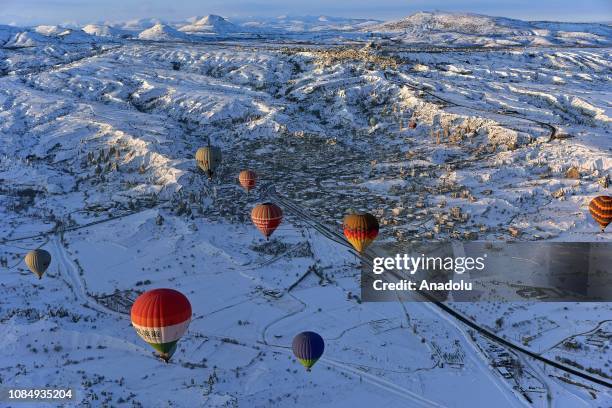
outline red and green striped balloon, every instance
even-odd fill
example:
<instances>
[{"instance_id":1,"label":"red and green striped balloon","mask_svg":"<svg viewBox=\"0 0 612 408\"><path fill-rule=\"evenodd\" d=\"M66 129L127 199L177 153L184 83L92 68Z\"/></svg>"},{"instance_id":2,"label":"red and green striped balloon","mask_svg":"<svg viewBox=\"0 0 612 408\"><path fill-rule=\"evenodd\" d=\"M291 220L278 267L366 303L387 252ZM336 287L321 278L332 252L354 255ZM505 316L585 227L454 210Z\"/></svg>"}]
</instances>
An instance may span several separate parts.
<instances>
[{"instance_id":1,"label":"red and green striped balloon","mask_svg":"<svg viewBox=\"0 0 612 408\"><path fill-rule=\"evenodd\" d=\"M191 319L192 310L189 300L181 293L172 289L155 289L141 294L134 303L131 309L131 321L138 335L155 349L163 360L168 362L176 350L177 343L187 330Z\"/></svg>"}]
</instances>

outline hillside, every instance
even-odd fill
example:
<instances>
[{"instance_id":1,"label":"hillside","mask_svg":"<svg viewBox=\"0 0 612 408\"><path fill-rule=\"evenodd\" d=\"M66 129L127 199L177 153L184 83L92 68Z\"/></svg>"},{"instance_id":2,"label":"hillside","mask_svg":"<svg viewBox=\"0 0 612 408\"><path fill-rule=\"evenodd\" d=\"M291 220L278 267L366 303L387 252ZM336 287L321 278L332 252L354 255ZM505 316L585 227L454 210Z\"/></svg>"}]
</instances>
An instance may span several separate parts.
<instances>
[{"instance_id":1,"label":"hillside","mask_svg":"<svg viewBox=\"0 0 612 408\"><path fill-rule=\"evenodd\" d=\"M120 38L127 38L131 37L133 33L129 31L107 25L89 24L82 27L83 31L91 35L103 37Z\"/></svg>"},{"instance_id":2,"label":"hillside","mask_svg":"<svg viewBox=\"0 0 612 408\"><path fill-rule=\"evenodd\" d=\"M180 31L190 33L224 34L242 32L246 30L233 24L221 16L213 15L209 15L196 21L191 24L184 25L179 28Z\"/></svg>"},{"instance_id":3,"label":"hillside","mask_svg":"<svg viewBox=\"0 0 612 408\"><path fill-rule=\"evenodd\" d=\"M174 41L178 40L183 41L187 41L191 38L186 34L171 27L171 26L159 23L152 27L141 32L138 36L139 39L147 40L160 41Z\"/></svg>"},{"instance_id":4,"label":"hillside","mask_svg":"<svg viewBox=\"0 0 612 408\"><path fill-rule=\"evenodd\" d=\"M611 26L600 24L581 24L538 22L530 22L513 19L472 14L459 13L429 12L419 12L402 19L368 27L361 31L385 34L403 42L424 43L435 45L487 46L528 45L538 46L559 45L589 45L602 46L611 44L612 30Z\"/></svg>"}]
</instances>

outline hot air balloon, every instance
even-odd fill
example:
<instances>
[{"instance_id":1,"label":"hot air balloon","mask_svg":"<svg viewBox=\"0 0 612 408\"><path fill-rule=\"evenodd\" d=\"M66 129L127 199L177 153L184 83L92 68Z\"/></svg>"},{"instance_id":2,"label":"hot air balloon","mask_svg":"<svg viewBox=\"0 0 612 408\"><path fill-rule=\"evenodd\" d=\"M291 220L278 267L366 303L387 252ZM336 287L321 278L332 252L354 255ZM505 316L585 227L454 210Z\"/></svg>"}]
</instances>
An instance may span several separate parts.
<instances>
[{"instance_id":1,"label":"hot air balloon","mask_svg":"<svg viewBox=\"0 0 612 408\"><path fill-rule=\"evenodd\" d=\"M256 183L257 176L256 173L250 170L245 170L241 171L238 178L239 178L239 182L242 187L248 192L255 187Z\"/></svg>"},{"instance_id":2,"label":"hot air balloon","mask_svg":"<svg viewBox=\"0 0 612 408\"><path fill-rule=\"evenodd\" d=\"M131 308L131 321L138 335L158 352L160 358L168 362L176 350L178 340L184 335L190 323L192 311L189 300L180 292L170 289L156 289L145 292L138 297Z\"/></svg>"},{"instance_id":3,"label":"hot air balloon","mask_svg":"<svg viewBox=\"0 0 612 408\"><path fill-rule=\"evenodd\" d=\"M41 279L43 275L48 268L51 262L51 257L50 253L44 250L40 249L36 249L29 252L25 257L25 262L28 268Z\"/></svg>"},{"instance_id":4,"label":"hot air balloon","mask_svg":"<svg viewBox=\"0 0 612 408\"><path fill-rule=\"evenodd\" d=\"M221 151L218 147L212 146L207 146L201 148L197 150L195 157L197 163L200 168L207 174L209 179L211 179L215 173L216 169L220 164L222 158Z\"/></svg>"},{"instance_id":5,"label":"hot air balloon","mask_svg":"<svg viewBox=\"0 0 612 408\"><path fill-rule=\"evenodd\" d=\"M309 372L313 366L323 354L324 350L324 340L319 334L310 331L306 331L295 336L292 343L293 352L295 356Z\"/></svg>"},{"instance_id":6,"label":"hot air balloon","mask_svg":"<svg viewBox=\"0 0 612 408\"><path fill-rule=\"evenodd\" d=\"M589 210L594 220L600 225L602 233L608 225L612 222L612 196L599 196L592 199L589 205Z\"/></svg>"},{"instance_id":7,"label":"hot air balloon","mask_svg":"<svg viewBox=\"0 0 612 408\"><path fill-rule=\"evenodd\" d=\"M377 219L372 215L368 213L359 213L346 215L343 222L344 235L345 235L347 239L358 252L363 252L374 240L377 236L379 231L379 225Z\"/></svg>"},{"instance_id":8,"label":"hot air balloon","mask_svg":"<svg viewBox=\"0 0 612 408\"><path fill-rule=\"evenodd\" d=\"M251 216L252 220L255 225L264 235L268 240L269 237L279 225L281 223L283 215L281 208L274 204L270 203L263 203L252 209Z\"/></svg>"}]
</instances>

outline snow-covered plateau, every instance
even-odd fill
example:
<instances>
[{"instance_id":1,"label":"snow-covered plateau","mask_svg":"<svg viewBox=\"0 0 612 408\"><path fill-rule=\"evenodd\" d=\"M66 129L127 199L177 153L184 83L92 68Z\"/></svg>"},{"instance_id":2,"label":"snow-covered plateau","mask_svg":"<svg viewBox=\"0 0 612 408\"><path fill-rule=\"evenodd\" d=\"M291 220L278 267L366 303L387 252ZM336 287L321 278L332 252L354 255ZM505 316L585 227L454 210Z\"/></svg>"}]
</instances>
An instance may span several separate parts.
<instances>
[{"instance_id":1,"label":"snow-covered plateau","mask_svg":"<svg viewBox=\"0 0 612 408\"><path fill-rule=\"evenodd\" d=\"M92 407L611 407L610 388L541 363L483 336L426 302L365 303L360 300L360 259L330 236L341 232L342 217L351 210L371 211L380 221L379 243L444 240L611 242L612 232L601 232L588 213L588 202L597 195L612 195L608 185L612 170L612 29L609 25L532 22L465 14L421 13L393 22L325 17L290 17L230 21L219 16L197 17L184 21L141 20L121 23L98 22L81 27L0 27L0 388L73 387L77 397L65 406ZM612 306L608 303L481 302L449 305L502 338L608 383L612 381ZM165 287L177 289L191 300L193 319L170 364L160 361L134 331L129 314L131 303L144 290ZM292 336L304 330L318 331L326 342L325 354L311 372L306 372L291 353ZM279 204L286 216L268 243L252 224L249 211L266 200ZM221 169L211 181L195 167L194 151L210 143L223 149ZM52 253L52 265L40 281L23 265L24 254L38 246ZM247 167L259 174L258 186L248 195L237 184L237 173Z\"/></svg>"}]
</instances>

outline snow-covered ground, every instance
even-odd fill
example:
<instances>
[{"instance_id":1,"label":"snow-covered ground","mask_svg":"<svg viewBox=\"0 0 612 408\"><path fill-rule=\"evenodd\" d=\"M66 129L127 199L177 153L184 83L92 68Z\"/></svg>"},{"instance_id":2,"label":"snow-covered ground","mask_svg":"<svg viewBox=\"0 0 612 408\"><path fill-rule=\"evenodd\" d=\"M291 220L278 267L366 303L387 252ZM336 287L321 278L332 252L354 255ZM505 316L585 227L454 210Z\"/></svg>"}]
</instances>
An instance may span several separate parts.
<instances>
[{"instance_id":1,"label":"snow-covered ground","mask_svg":"<svg viewBox=\"0 0 612 408\"><path fill-rule=\"evenodd\" d=\"M14 387L70 386L78 390L74 406L216 406L267 407L271 406L514 407L522 406L609 407L612 397L606 388L540 365L491 344L426 303L362 303L359 297L360 264L344 247L326 238L309 220L285 209L286 219L267 244L249 221L250 208L276 194L316 218L319 227L337 231L348 209L368 210L381 219L381 242L461 239L508 240L611 241L610 232L600 234L586 207L592 196L611 193L606 183L612 170L610 26L527 22L481 16L420 13L395 23L320 17L231 22L215 15L177 23L154 20L84 26L82 30L50 26L27 28L0 26L0 258L7 261L1 272L0 322L2 353L0 384ZM496 332L543 355L611 379L609 304L524 303L462 303L453 306ZM140 291L167 286L182 291L193 303L193 321L170 365L159 362L129 324L129 305ZM326 341L326 354L310 374L291 355L291 337L303 330L316 330ZM210 142L222 148L224 160L219 175L210 182L195 169L194 150ZM51 252L54 262L41 282L20 261L29 249L41 246ZM260 174L260 186L248 196L237 186L236 175L245 167ZM509 368L493 367L499 359L511 363Z\"/></svg>"}]
</instances>

